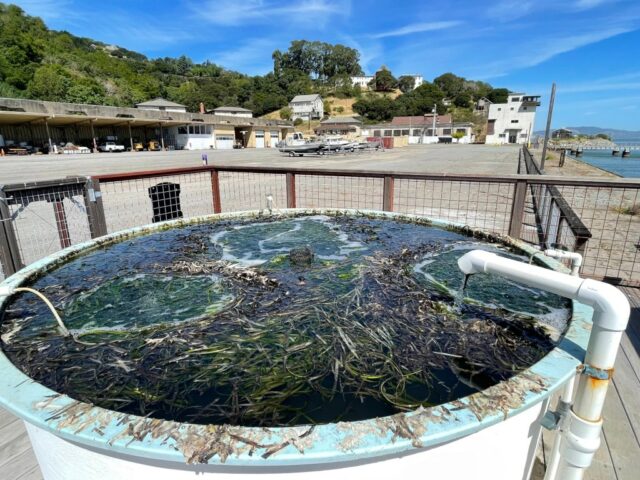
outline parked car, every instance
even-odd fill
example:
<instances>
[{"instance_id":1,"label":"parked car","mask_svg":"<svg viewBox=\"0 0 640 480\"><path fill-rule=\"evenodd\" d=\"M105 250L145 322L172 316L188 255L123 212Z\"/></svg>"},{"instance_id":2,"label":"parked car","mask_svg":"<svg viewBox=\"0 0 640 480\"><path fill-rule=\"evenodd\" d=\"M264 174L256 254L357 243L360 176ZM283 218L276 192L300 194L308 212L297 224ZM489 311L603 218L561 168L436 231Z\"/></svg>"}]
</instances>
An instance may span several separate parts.
<instances>
[{"instance_id":1,"label":"parked car","mask_svg":"<svg viewBox=\"0 0 640 480\"><path fill-rule=\"evenodd\" d=\"M108 141L101 144L98 146L98 150L102 152L123 152L126 150L125 149L124 145L120 145L115 143L115 142Z\"/></svg>"},{"instance_id":2,"label":"parked car","mask_svg":"<svg viewBox=\"0 0 640 480\"><path fill-rule=\"evenodd\" d=\"M159 151L161 150L161 146L159 141L155 140L150 140L148 143L148 150L151 151Z\"/></svg>"}]
</instances>

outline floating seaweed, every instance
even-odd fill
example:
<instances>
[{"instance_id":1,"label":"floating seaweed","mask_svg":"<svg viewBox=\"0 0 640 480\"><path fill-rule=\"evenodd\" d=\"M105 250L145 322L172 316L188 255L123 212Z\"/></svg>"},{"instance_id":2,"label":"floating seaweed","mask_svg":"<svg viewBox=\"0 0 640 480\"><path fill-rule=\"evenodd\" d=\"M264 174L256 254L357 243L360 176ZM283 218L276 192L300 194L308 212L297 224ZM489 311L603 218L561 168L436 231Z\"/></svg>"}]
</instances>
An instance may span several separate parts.
<instances>
[{"instance_id":1,"label":"floating seaweed","mask_svg":"<svg viewBox=\"0 0 640 480\"><path fill-rule=\"evenodd\" d=\"M290 426L372 418L447 402L489 387L524 370L554 348L550 336L531 314L509 311L490 298L472 298L453 309L453 282L449 265L446 278L439 278L438 261L450 262L470 240L455 233L422 225L357 217L303 217L215 223L170 230L117 244L78 258L35 281L34 286L47 294L69 322L74 338L59 337L41 305L26 296L18 296L2 314L3 349L13 363L38 382L81 401L126 413L191 423L257 426ZM568 306L562 299L536 294L534 314L539 316ZM483 289L516 296L527 294L517 284Z\"/></svg>"}]
</instances>

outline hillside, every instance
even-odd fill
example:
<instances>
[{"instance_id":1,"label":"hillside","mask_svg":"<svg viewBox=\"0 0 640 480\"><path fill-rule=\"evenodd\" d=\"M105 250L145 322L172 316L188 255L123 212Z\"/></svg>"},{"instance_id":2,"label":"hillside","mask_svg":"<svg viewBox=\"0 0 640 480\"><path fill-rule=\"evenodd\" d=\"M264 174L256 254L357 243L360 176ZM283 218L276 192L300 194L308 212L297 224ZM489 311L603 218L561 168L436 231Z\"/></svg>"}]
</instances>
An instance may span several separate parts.
<instances>
[{"instance_id":1,"label":"hillside","mask_svg":"<svg viewBox=\"0 0 640 480\"><path fill-rule=\"evenodd\" d=\"M640 131L634 131L618 129L596 127L594 126L581 126L577 127L562 127L570 130L576 134L593 136L599 134L605 134L611 137L615 141L636 141L640 142ZM535 135L544 136L545 132L543 130L534 132Z\"/></svg>"},{"instance_id":2,"label":"hillside","mask_svg":"<svg viewBox=\"0 0 640 480\"><path fill-rule=\"evenodd\" d=\"M347 46L316 41L292 40L287 51L273 51L274 71L262 76L251 76L228 70L212 62L196 63L186 56L150 59L143 54L88 38L77 37L68 32L49 30L41 19L26 15L20 7L0 3L0 97L20 97L41 100L119 106L129 106L158 97L184 104L189 111L198 111L201 101L208 110L221 106L238 106L249 109L257 116L268 115L279 119L279 112L295 95L318 93L331 102L328 115L360 114L366 122L388 121L395 115L421 115L431 112L435 104L440 115L451 109L443 104L448 97L465 118L472 114L474 101L483 96L496 101L506 97L508 90L446 73L412 90L411 77L396 78L383 66L374 76L375 88L380 92L362 92L351 84L351 76L362 74L359 51Z\"/></svg>"}]
</instances>

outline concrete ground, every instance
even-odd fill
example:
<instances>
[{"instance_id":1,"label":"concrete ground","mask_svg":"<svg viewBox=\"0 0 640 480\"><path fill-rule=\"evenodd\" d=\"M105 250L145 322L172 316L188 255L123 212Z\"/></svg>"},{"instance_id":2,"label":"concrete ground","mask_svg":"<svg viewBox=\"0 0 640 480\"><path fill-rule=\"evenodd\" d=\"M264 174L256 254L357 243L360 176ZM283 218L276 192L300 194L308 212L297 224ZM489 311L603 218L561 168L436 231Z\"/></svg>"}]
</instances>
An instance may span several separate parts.
<instances>
[{"instance_id":1,"label":"concrete ground","mask_svg":"<svg viewBox=\"0 0 640 480\"><path fill-rule=\"evenodd\" d=\"M201 155L207 153L209 165L279 166L283 167L364 170L379 170L399 172L430 173L503 174L517 174L518 146L444 145L417 145L384 151L326 156L310 155L302 157L289 157L275 150L267 149L189 151L145 152L110 154L10 156L0 157L0 184L7 184L59 178L75 175L88 175L197 166L202 165Z\"/></svg>"}]
</instances>

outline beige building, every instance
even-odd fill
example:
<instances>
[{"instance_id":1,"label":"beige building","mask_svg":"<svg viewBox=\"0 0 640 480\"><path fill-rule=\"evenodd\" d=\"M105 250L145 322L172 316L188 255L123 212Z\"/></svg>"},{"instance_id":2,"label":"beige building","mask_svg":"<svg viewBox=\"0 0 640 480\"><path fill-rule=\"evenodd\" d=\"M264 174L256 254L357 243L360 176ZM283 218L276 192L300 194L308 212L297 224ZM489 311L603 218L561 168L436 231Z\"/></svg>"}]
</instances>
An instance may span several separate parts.
<instances>
[{"instance_id":1,"label":"beige building","mask_svg":"<svg viewBox=\"0 0 640 480\"><path fill-rule=\"evenodd\" d=\"M7 98L0 98L0 136L16 144L25 142L41 151L49 151L49 146L70 143L95 150L101 139L114 138L127 149L131 149L136 142L146 143L152 140L158 141L164 149L227 149L239 146L250 148L273 148L278 141L285 138L287 133L293 131L293 124L287 121L189 112L179 110L179 105L159 99L147 103L140 108L128 108Z\"/></svg>"}]
</instances>

